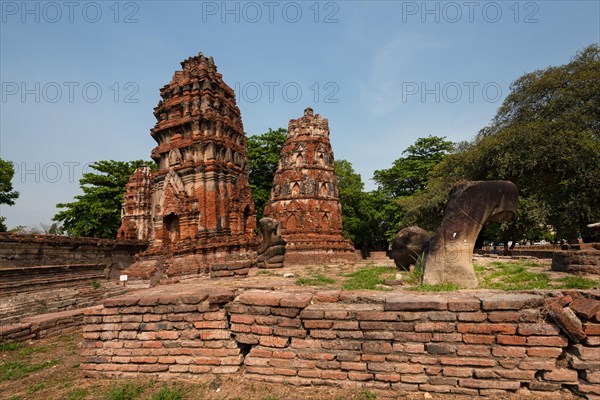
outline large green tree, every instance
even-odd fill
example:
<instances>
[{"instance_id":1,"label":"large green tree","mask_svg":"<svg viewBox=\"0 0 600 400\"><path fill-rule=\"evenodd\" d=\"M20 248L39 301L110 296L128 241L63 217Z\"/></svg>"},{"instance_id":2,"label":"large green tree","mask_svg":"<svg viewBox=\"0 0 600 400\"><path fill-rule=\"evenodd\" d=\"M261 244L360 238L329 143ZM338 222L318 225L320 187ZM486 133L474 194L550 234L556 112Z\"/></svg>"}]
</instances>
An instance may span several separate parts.
<instances>
[{"instance_id":1,"label":"large green tree","mask_svg":"<svg viewBox=\"0 0 600 400\"><path fill-rule=\"evenodd\" d=\"M419 138L402 153L404 156L394 161L391 168L374 171L374 180L378 185L378 193L373 193L379 213L383 213L381 226L386 228L385 236L390 241L401 228L415 224L431 230L437 225L437 213L430 219L429 209L425 215L419 213L422 203L413 201L428 187L430 173L455 147L453 142L449 141L444 137L430 136L423 138ZM428 218L431 221L423 221Z\"/></svg>"},{"instance_id":2,"label":"large green tree","mask_svg":"<svg viewBox=\"0 0 600 400\"><path fill-rule=\"evenodd\" d=\"M424 216L443 206L448 189L456 182L462 180L486 180L503 179L512 181L519 187L521 199L516 222L502 225L504 236L514 241L538 235L546 224L555 230L557 239L574 239L580 231L584 235L592 235L585 225L600 220L600 123L600 48L595 44L577 53L568 64L527 73L511 84L511 90L490 125L481 130L477 138L459 152L448 156L432 171L426 191L412 199L412 215Z\"/></svg>"},{"instance_id":3,"label":"large green tree","mask_svg":"<svg viewBox=\"0 0 600 400\"><path fill-rule=\"evenodd\" d=\"M15 200L19 197L19 193L13 189L12 182L14 175L14 167L12 162L4 160L0 158L0 205L15 205ZM6 232L7 228L4 222L6 217L0 215L0 232Z\"/></svg>"},{"instance_id":4,"label":"large green tree","mask_svg":"<svg viewBox=\"0 0 600 400\"><path fill-rule=\"evenodd\" d=\"M354 171L352 164L346 160L334 160L334 170L338 180L339 199L342 206L342 211L344 235L353 242L356 247L362 249L364 256L371 249L385 250L387 246L386 232L390 229L390 216L397 207L380 191L364 192L364 184L360 175Z\"/></svg>"},{"instance_id":5,"label":"large green tree","mask_svg":"<svg viewBox=\"0 0 600 400\"><path fill-rule=\"evenodd\" d=\"M444 157L447 154L453 150L454 146L453 142L445 140L445 137L429 136L425 138L419 138L402 153L404 156L394 161L391 168L382 170L376 170L374 173L374 180L378 185L380 189L394 197L409 196L423 190L427 186L429 173Z\"/></svg>"},{"instance_id":6,"label":"large green tree","mask_svg":"<svg viewBox=\"0 0 600 400\"><path fill-rule=\"evenodd\" d=\"M266 204L269 200L272 188L274 176L278 165L281 149L284 143L287 131L282 128L275 130L269 129L269 131L261 135L249 136L247 144L248 148L249 168L249 181L256 210L257 216L257 221L261 218Z\"/></svg>"},{"instance_id":7,"label":"large green tree","mask_svg":"<svg viewBox=\"0 0 600 400\"><path fill-rule=\"evenodd\" d=\"M115 238L121 222L121 209L124 198L125 186L129 178L138 167L145 165L155 168L154 162L140 160L125 162L111 160L94 162L90 166L95 172L85 172L79 182L84 194L76 196L74 202L57 204L57 208L65 208L53 217L54 221L62 222L63 229L67 234L77 236Z\"/></svg>"}]
</instances>

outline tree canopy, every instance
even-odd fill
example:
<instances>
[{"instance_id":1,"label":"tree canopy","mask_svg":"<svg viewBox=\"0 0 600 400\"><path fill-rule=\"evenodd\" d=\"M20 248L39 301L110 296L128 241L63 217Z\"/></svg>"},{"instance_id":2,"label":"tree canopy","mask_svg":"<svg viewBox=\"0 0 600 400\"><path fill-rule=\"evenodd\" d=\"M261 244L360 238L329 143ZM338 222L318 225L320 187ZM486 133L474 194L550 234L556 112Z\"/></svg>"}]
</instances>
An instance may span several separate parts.
<instances>
[{"instance_id":1,"label":"tree canopy","mask_svg":"<svg viewBox=\"0 0 600 400\"><path fill-rule=\"evenodd\" d=\"M277 169L281 149L285 140L287 131L282 128L275 130L269 129L269 131L261 135L248 136L249 181L257 215L257 220L261 219L266 204L270 197L274 176Z\"/></svg>"},{"instance_id":2,"label":"tree canopy","mask_svg":"<svg viewBox=\"0 0 600 400\"><path fill-rule=\"evenodd\" d=\"M129 178L138 167L145 165L155 168L155 162L139 160L127 162L109 160L94 162L90 166L95 172L85 172L79 182L84 194L76 196L74 202L57 204L57 208L66 208L59 212L53 217L54 221L62 222L63 229L68 235L94 237L115 238L121 222L121 209L124 198L125 186Z\"/></svg>"},{"instance_id":3,"label":"tree canopy","mask_svg":"<svg viewBox=\"0 0 600 400\"><path fill-rule=\"evenodd\" d=\"M443 158L447 154L452 151L454 147L453 142L445 140L445 137L431 136L424 138L420 138L413 144L408 147L402 154L407 156L395 160L391 168L382 170L375 170L373 180L378 184L380 190L390 194L395 197L404 196L409 196L423 190L427 186L429 173Z\"/></svg>"},{"instance_id":4,"label":"tree canopy","mask_svg":"<svg viewBox=\"0 0 600 400\"><path fill-rule=\"evenodd\" d=\"M4 160L0 158L0 205L6 205L10 206L15 204L15 200L19 197L19 193L13 189L12 182L14 175L14 167L12 162ZM0 232L6 232L7 228L4 222L6 217L0 215Z\"/></svg>"},{"instance_id":5,"label":"tree canopy","mask_svg":"<svg viewBox=\"0 0 600 400\"><path fill-rule=\"evenodd\" d=\"M511 90L489 126L482 129L474 141L457 152L448 156L430 173L426 191L410 199L404 204L415 222L427 225L427 216L436 215L445 202L445 194L454 183L461 180L489 180L500 179L513 181L519 188L521 198L516 222L502 225L504 236L514 241L537 233L543 225L555 229L557 239L573 239L580 233L592 235L585 225L600 220L600 118L600 47L592 45L576 54L568 64L544 69L523 75L511 85Z\"/></svg>"}]
</instances>

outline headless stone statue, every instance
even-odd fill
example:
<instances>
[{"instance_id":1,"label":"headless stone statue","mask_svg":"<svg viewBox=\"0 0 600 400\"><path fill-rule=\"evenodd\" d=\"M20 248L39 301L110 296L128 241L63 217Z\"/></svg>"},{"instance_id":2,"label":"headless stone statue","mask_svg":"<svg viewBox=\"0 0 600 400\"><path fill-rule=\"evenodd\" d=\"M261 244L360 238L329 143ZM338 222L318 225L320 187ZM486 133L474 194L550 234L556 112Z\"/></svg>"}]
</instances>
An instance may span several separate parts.
<instances>
[{"instance_id":1,"label":"headless stone statue","mask_svg":"<svg viewBox=\"0 0 600 400\"><path fill-rule=\"evenodd\" d=\"M423 283L431 285L443 283L452 283L465 288L473 288L477 286L477 279L472 266L472 258L475 242L480 231L486 222L498 222L513 219L516 214L518 199L518 190L514 183L507 181L475 181L456 184L449 193L449 199L445 209L442 224L430 241L425 260Z\"/></svg>"},{"instance_id":2,"label":"headless stone statue","mask_svg":"<svg viewBox=\"0 0 600 400\"><path fill-rule=\"evenodd\" d=\"M392 242L391 254L391 258L393 258L397 267L404 270L409 270L410 265L415 265L425 248L431 236L427 231L417 226L412 226L400 230Z\"/></svg>"},{"instance_id":3,"label":"headless stone statue","mask_svg":"<svg viewBox=\"0 0 600 400\"><path fill-rule=\"evenodd\" d=\"M260 242L257 251L258 254L257 263L258 268L282 268L285 257L285 248L286 242L281 236L281 223L275 219L264 217L259 222L259 227L260 231L259 238Z\"/></svg>"}]
</instances>

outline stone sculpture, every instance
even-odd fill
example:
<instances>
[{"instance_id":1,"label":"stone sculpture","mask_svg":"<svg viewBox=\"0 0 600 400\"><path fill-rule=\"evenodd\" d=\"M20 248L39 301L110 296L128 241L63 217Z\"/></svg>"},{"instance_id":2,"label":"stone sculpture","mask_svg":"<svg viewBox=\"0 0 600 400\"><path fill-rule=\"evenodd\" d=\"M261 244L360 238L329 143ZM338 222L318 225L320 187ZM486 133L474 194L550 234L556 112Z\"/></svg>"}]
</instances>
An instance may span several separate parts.
<instances>
[{"instance_id":1,"label":"stone sculpture","mask_svg":"<svg viewBox=\"0 0 600 400\"><path fill-rule=\"evenodd\" d=\"M391 254L391 258L394 259L396 266L401 269L408 270L411 265L415 265L419 257L421 257L423 252L431 237L431 235L425 230L417 226L412 226L400 230L392 242Z\"/></svg>"},{"instance_id":2,"label":"stone sculpture","mask_svg":"<svg viewBox=\"0 0 600 400\"><path fill-rule=\"evenodd\" d=\"M464 288L473 288L477 286L477 280L472 265L472 258L475 242L480 231L485 223L489 221L499 222L515 218L518 201L518 189L511 181L474 181L456 184L450 191L441 226L429 242L429 246L425 259L423 283L431 285L443 283L452 283Z\"/></svg>"},{"instance_id":3,"label":"stone sculpture","mask_svg":"<svg viewBox=\"0 0 600 400\"><path fill-rule=\"evenodd\" d=\"M342 228L342 213L338 192L338 183L333 166L333 153L330 142L328 120L318 114L314 116L312 108L307 108L301 118L289 122L287 137L281 152L278 168L275 175L271 197L265 208L264 215L281 221L282 237L287 241L285 265L323 264L345 262L357 262L359 257L351 242L343 237Z\"/></svg>"},{"instance_id":4,"label":"stone sculpture","mask_svg":"<svg viewBox=\"0 0 600 400\"><path fill-rule=\"evenodd\" d=\"M257 249L258 258L257 259L257 266L260 268L279 268L283 267L285 255L285 248L286 242L281 236L281 226L280 222L272 218L262 218L259 222L259 228L260 232L259 237L259 245Z\"/></svg>"}]
</instances>

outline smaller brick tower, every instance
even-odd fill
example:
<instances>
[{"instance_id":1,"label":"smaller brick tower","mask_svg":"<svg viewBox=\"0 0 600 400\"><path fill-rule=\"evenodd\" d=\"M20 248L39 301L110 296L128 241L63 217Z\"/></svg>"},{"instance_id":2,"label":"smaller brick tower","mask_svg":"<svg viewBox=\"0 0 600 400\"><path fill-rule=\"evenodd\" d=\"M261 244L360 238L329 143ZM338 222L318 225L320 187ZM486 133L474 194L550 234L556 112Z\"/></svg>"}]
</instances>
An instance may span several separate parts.
<instances>
[{"instance_id":1,"label":"smaller brick tower","mask_svg":"<svg viewBox=\"0 0 600 400\"><path fill-rule=\"evenodd\" d=\"M285 261L285 265L302 265L347 262L357 262L359 257L351 242L343 237L342 228L342 211L338 195L338 182L334 172L334 159L329 137L328 120L313 114L312 108L307 108L301 118L289 122L287 137L281 152L278 169L275 175L270 201L265 208L264 216L276 219L282 224L282 237L287 241Z\"/></svg>"}]
</instances>

